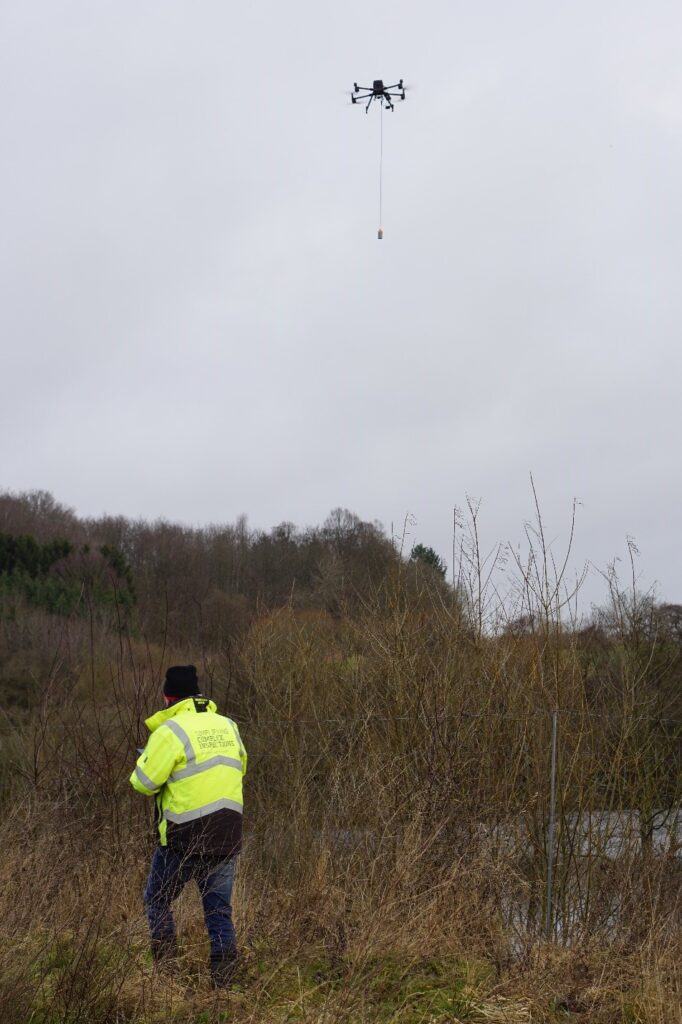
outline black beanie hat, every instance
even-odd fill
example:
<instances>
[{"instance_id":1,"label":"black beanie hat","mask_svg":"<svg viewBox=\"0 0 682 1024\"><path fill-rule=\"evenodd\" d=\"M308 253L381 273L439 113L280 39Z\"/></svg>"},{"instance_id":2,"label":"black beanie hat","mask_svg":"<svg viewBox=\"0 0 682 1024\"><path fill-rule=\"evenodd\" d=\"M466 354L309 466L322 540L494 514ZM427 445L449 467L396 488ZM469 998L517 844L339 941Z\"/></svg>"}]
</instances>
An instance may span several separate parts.
<instances>
[{"instance_id":1,"label":"black beanie hat","mask_svg":"<svg viewBox=\"0 0 682 1024\"><path fill-rule=\"evenodd\" d=\"M172 666L167 669L163 690L164 696L175 698L185 698L197 695L200 693L196 668L192 665L185 666Z\"/></svg>"}]
</instances>

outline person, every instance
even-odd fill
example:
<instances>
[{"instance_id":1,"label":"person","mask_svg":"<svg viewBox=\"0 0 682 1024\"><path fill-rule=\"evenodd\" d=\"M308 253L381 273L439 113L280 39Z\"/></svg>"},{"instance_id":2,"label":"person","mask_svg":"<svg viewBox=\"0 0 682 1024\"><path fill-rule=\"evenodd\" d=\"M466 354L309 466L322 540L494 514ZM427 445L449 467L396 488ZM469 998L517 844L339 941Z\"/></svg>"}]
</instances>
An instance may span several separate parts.
<instances>
[{"instance_id":1,"label":"person","mask_svg":"<svg viewBox=\"0 0 682 1024\"><path fill-rule=\"evenodd\" d=\"M237 963L236 937L232 917L232 894L236 859L241 849L243 802L243 783L248 757L235 722L217 713L216 704L201 694L195 665L168 667L163 687L165 708L145 721L151 735L129 780L138 793L155 796L159 843L154 853L144 894L144 905L150 928L152 955L156 964L166 963L177 954L176 935L171 905L191 878L198 883L211 947L210 966L212 981L216 988L229 986Z\"/></svg>"}]
</instances>

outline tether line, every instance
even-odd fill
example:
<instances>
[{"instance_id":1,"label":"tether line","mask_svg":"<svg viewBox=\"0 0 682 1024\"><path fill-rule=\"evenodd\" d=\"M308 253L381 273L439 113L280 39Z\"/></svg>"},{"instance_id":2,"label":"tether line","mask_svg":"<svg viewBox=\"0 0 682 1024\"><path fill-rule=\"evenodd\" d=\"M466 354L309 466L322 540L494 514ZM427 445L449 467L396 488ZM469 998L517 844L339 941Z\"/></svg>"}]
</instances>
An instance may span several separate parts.
<instances>
[{"instance_id":1,"label":"tether line","mask_svg":"<svg viewBox=\"0 0 682 1024\"><path fill-rule=\"evenodd\" d=\"M380 149L379 172L379 232L378 236L381 240L383 233L382 222L382 189L383 167L383 113L384 105L383 98L380 107Z\"/></svg>"}]
</instances>

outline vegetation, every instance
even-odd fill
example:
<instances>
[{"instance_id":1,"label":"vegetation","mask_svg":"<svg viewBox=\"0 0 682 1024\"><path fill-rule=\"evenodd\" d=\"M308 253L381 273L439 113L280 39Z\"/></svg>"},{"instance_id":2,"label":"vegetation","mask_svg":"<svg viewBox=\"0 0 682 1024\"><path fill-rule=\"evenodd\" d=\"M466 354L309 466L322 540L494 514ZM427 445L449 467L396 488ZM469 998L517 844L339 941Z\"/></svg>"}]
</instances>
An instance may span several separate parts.
<instances>
[{"instance_id":1,"label":"vegetation","mask_svg":"<svg viewBox=\"0 0 682 1024\"><path fill-rule=\"evenodd\" d=\"M31 535L0 534L0 615L13 617L16 613L16 599L24 598L30 605L43 608L52 613L63 614L84 613L89 610L115 605L121 613L129 614L135 602L135 590L131 570L121 552L115 547L103 543L92 553L88 544L83 544L78 552L68 540L52 540L41 543Z\"/></svg>"},{"instance_id":2,"label":"vegetation","mask_svg":"<svg viewBox=\"0 0 682 1024\"><path fill-rule=\"evenodd\" d=\"M321 526L301 531L286 523L267 533L249 531L245 522L202 530L116 518L82 521L47 494L0 495L0 529L25 552L20 570L33 580L59 579L65 562L87 596L78 607L56 607L15 589L11 612L0 617L0 849L0 1020L9 1023L216 1021L559 1022L670 1024L682 1021L680 885L682 878L682 611L622 585L613 571L605 572L606 602L586 622L577 618L571 586L546 545L539 511L524 554L515 557L515 584L502 598L495 574L497 557L480 554L475 505L460 522L452 585L431 558L403 556L378 526L338 510ZM172 975L152 971L140 896L154 839L149 806L130 789L127 778L168 663L195 661L206 689L240 724L250 754L245 841L234 902L244 959L236 989L217 998L208 988L207 946L197 894L189 890L179 902L182 956ZM552 788L552 721L557 712L556 783ZM105 579L113 599L89 599ZM549 820L553 790L557 814L553 832Z\"/></svg>"},{"instance_id":3,"label":"vegetation","mask_svg":"<svg viewBox=\"0 0 682 1024\"><path fill-rule=\"evenodd\" d=\"M447 568L446 564L432 547L419 543L413 547L410 557L413 561L417 561L429 566L442 577L444 578L446 574Z\"/></svg>"}]
</instances>

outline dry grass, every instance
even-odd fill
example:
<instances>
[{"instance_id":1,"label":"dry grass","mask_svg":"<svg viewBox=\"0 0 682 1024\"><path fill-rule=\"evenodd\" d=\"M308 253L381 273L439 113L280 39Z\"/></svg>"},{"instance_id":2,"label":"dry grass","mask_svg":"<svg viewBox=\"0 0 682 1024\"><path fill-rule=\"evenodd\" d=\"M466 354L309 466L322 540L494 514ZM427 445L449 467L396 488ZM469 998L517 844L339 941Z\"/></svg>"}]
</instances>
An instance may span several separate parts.
<instances>
[{"instance_id":1,"label":"dry grass","mask_svg":"<svg viewBox=\"0 0 682 1024\"><path fill-rule=\"evenodd\" d=\"M505 897L519 885L519 868L490 846L488 837L455 857L448 856L447 831L429 832L420 818L394 824L376 837L361 835L340 845L304 821L294 822L281 849L269 829L251 829L240 865L235 896L236 920L243 948L242 972L236 990L218 998L208 989L206 940L198 895L189 889L179 902L177 915L182 941L182 957L173 975L155 973L150 963L140 897L151 843L140 814L133 814L131 829L121 842L101 817L101 808L25 798L2 823L0 839L4 853L0 873L0 1019L8 1024L72 1022L240 1021L385 1022L510 1022L575 1020L669 1024L680 1020L680 930L652 928L626 940L617 932L559 947L545 944L535 929L523 935L505 919Z\"/></svg>"}]
</instances>

